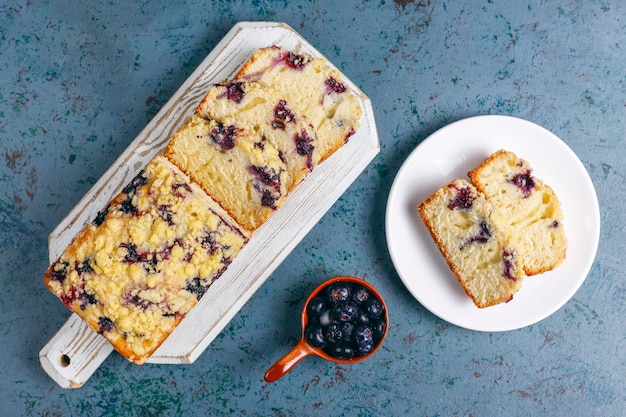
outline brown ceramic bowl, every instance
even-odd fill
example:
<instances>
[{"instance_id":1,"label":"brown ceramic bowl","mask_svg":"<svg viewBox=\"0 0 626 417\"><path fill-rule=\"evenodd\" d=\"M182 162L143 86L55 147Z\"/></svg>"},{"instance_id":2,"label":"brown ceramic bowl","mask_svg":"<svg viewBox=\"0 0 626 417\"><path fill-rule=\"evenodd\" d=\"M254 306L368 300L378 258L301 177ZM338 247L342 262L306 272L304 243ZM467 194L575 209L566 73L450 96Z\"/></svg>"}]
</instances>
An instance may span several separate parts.
<instances>
[{"instance_id":1,"label":"brown ceramic bowl","mask_svg":"<svg viewBox=\"0 0 626 417\"><path fill-rule=\"evenodd\" d=\"M264 377L266 381L271 382L276 381L287 373L299 362L304 358L310 355L315 355L332 362L343 364L350 364L365 360L373 355L379 348L386 337L389 325L389 319L387 306L384 300L378 291L369 283L361 279L348 276L337 276L324 282L313 291L305 302L301 315L302 333L301 339L297 345L288 353L274 364L266 373ZM332 356L327 353L321 348L317 348L308 343L305 336L305 330L309 322L309 317L307 311L307 307L311 301L316 296L327 287L336 282L343 282L354 283L362 286L372 293L381 303L384 308L383 316L386 326L383 333L372 350L367 354L360 356L356 356L349 359L340 359Z\"/></svg>"}]
</instances>

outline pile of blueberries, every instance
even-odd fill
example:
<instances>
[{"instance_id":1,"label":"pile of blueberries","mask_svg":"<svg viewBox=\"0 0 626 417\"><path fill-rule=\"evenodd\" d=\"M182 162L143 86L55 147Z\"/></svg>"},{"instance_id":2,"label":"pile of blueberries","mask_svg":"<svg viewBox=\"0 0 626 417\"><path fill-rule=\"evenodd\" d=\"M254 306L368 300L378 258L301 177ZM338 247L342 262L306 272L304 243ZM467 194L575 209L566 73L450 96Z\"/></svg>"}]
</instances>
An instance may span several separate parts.
<instances>
[{"instance_id":1,"label":"pile of blueberries","mask_svg":"<svg viewBox=\"0 0 626 417\"><path fill-rule=\"evenodd\" d=\"M314 297L310 301L306 307L308 318L308 323L305 329L305 339L311 346L322 349L329 355L338 359L348 359L361 357L373 351L384 335L387 325L382 302L370 291L362 285L352 282L335 281L324 288Z\"/></svg>"}]
</instances>

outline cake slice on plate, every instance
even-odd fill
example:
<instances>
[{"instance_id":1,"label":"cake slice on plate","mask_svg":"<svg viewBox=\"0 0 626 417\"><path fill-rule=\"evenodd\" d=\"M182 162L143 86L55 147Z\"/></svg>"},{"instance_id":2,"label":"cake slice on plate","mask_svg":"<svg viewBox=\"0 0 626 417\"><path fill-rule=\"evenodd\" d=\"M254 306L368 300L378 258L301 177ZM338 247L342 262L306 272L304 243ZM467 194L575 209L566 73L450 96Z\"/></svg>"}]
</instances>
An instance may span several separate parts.
<instances>
[{"instance_id":1,"label":"cake slice on plate","mask_svg":"<svg viewBox=\"0 0 626 417\"><path fill-rule=\"evenodd\" d=\"M493 221L510 236L513 243L518 249L520 261L527 275L539 274L550 270L562 263L566 256L567 241L563 224L563 215L560 202L552 188L533 175L533 171L529 163L510 151L500 150L493 154L480 165L467 174L478 190L482 192L493 205Z\"/></svg>"},{"instance_id":2,"label":"cake slice on plate","mask_svg":"<svg viewBox=\"0 0 626 417\"><path fill-rule=\"evenodd\" d=\"M440 251L454 274L476 306L482 308L510 301L521 286L524 274L519 262L516 248L508 241L507 237L492 219L492 206L472 184L465 180L457 179L442 187L418 206L418 212Z\"/></svg>"}]
</instances>

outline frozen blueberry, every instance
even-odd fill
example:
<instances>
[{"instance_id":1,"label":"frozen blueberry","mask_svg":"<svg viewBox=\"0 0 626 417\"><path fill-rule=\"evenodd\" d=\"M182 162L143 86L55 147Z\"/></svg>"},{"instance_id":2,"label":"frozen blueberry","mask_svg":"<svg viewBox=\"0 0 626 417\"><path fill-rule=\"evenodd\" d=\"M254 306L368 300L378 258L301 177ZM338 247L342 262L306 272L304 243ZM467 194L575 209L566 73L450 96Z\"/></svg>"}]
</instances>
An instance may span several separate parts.
<instances>
[{"instance_id":1,"label":"frozen blueberry","mask_svg":"<svg viewBox=\"0 0 626 417\"><path fill-rule=\"evenodd\" d=\"M346 334L344 330L344 327L342 323L335 322L331 322L325 329L324 334L326 341L331 344L336 344L345 341Z\"/></svg>"},{"instance_id":2,"label":"frozen blueberry","mask_svg":"<svg viewBox=\"0 0 626 417\"><path fill-rule=\"evenodd\" d=\"M368 342L368 343L357 345L356 350L356 355L359 356L363 356L370 353L374 348L374 342Z\"/></svg>"},{"instance_id":3,"label":"frozen blueberry","mask_svg":"<svg viewBox=\"0 0 626 417\"><path fill-rule=\"evenodd\" d=\"M358 325L354 330L354 340L357 346L369 344L373 344L373 331L370 326L366 325Z\"/></svg>"},{"instance_id":4,"label":"frozen blueberry","mask_svg":"<svg viewBox=\"0 0 626 417\"><path fill-rule=\"evenodd\" d=\"M329 345L326 350L328 354L336 358L341 359L352 359L355 355L355 350L352 344L345 342L334 344Z\"/></svg>"},{"instance_id":5,"label":"frozen blueberry","mask_svg":"<svg viewBox=\"0 0 626 417\"><path fill-rule=\"evenodd\" d=\"M383 314L384 308L382 304L378 299L374 298L370 298L364 305L366 313L370 319L377 319Z\"/></svg>"},{"instance_id":6,"label":"frozen blueberry","mask_svg":"<svg viewBox=\"0 0 626 417\"><path fill-rule=\"evenodd\" d=\"M326 299L320 296L315 296L309 303L307 307L307 311L309 318L319 318L324 312L327 308L327 303Z\"/></svg>"},{"instance_id":7,"label":"frozen blueberry","mask_svg":"<svg viewBox=\"0 0 626 417\"><path fill-rule=\"evenodd\" d=\"M332 308L331 317L335 320L339 322L351 322L355 320L358 314L358 308L354 302L348 301L338 301Z\"/></svg>"},{"instance_id":8,"label":"frozen blueberry","mask_svg":"<svg viewBox=\"0 0 626 417\"><path fill-rule=\"evenodd\" d=\"M325 338L324 329L321 325L317 324L307 326L305 330L305 336L308 343L312 346L318 348L324 348L327 344L327 339Z\"/></svg>"},{"instance_id":9,"label":"frozen blueberry","mask_svg":"<svg viewBox=\"0 0 626 417\"><path fill-rule=\"evenodd\" d=\"M331 303L335 303L339 301L345 301L350 297L351 291L349 284L340 282L335 282L327 287L327 291L326 291L328 299Z\"/></svg>"},{"instance_id":10,"label":"frozen blueberry","mask_svg":"<svg viewBox=\"0 0 626 417\"><path fill-rule=\"evenodd\" d=\"M373 332L373 336L375 340L379 340L383 335L385 331L387 326L386 322L382 319L378 319L371 324L371 327Z\"/></svg>"},{"instance_id":11,"label":"frozen blueberry","mask_svg":"<svg viewBox=\"0 0 626 417\"><path fill-rule=\"evenodd\" d=\"M360 305L366 301L371 297L371 294L366 288L359 285L355 289L352 297L354 301L357 305Z\"/></svg>"}]
</instances>

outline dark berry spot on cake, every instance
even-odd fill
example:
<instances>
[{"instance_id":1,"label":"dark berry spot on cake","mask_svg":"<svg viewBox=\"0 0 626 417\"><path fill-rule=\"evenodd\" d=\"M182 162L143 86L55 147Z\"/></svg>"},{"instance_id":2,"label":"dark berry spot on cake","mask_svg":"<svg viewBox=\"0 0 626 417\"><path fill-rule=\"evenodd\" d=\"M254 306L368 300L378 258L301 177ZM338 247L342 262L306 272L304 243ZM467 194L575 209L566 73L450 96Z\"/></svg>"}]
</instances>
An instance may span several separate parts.
<instances>
[{"instance_id":1,"label":"dark berry spot on cake","mask_svg":"<svg viewBox=\"0 0 626 417\"><path fill-rule=\"evenodd\" d=\"M138 253L135 243L121 243L120 246L127 249L127 253L123 261L125 263L135 263L144 262L148 261L148 253Z\"/></svg>"},{"instance_id":2,"label":"dark berry spot on cake","mask_svg":"<svg viewBox=\"0 0 626 417\"><path fill-rule=\"evenodd\" d=\"M125 305L130 306L136 307L142 310L146 310L154 303L151 301L141 297L139 293L143 288L137 288L126 291L123 296Z\"/></svg>"},{"instance_id":3,"label":"dark berry spot on cake","mask_svg":"<svg viewBox=\"0 0 626 417\"><path fill-rule=\"evenodd\" d=\"M284 55L284 61L287 66L293 69L297 70L301 70L308 62L307 57L295 54L293 52L289 52Z\"/></svg>"},{"instance_id":4,"label":"dark berry spot on cake","mask_svg":"<svg viewBox=\"0 0 626 417\"><path fill-rule=\"evenodd\" d=\"M234 82L226 86L226 95L228 99L237 103L240 103L243 98L245 94L241 82Z\"/></svg>"},{"instance_id":5,"label":"dark berry spot on cake","mask_svg":"<svg viewBox=\"0 0 626 417\"><path fill-rule=\"evenodd\" d=\"M274 119L272 122L272 127L275 129L279 129L284 130L287 123L291 122L295 122L295 116L293 112L286 106L286 100L280 100L274 109Z\"/></svg>"},{"instance_id":6,"label":"dark berry spot on cake","mask_svg":"<svg viewBox=\"0 0 626 417\"><path fill-rule=\"evenodd\" d=\"M69 263L65 261L58 261L52 269L52 271L50 275L50 279L54 281L60 282L62 283L65 279L68 273L67 269L69 265Z\"/></svg>"},{"instance_id":7,"label":"dark berry spot on cake","mask_svg":"<svg viewBox=\"0 0 626 417\"><path fill-rule=\"evenodd\" d=\"M449 187L455 188L457 192L454 198L450 200L448 205L448 209L452 210L457 209L468 209L472 207L473 203L477 196L471 191L469 187L465 187L459 188L452 185Z\"/></svg>"},{"instance_id":8,"label":"dark berry spot on cake","mask_svg":"<svg viewBox=\"0 0 626 417\"><path fill-rule=\"evenodd\" d=\"M276 200L270 191L266 189L264 189L260 191L262 195L261 197L261 201L262 205L268 207L276 209Z\"/></svg>"},{"instance_id":9,"label":"dark berry spot on cake","mask_svg":"<svg viewBox=\"0 0 626 417\"><path fill-rule=\"evenodd\" d=\"M84 312L88 305L93 305L97 303L97 300L94 294L89 294L91 293L84 292L82 297L82 301L80 305L81 310Z\"/></svg>"},{"instance_id":10,"label":"dark berry spot on cake","mask_svg":"<svg viewBox=\"0 0 626 417\"><path fill-rule=\"evenodd\" d=\"M173 214L167 205L162 205L158 206L157 211L159 218L163 220L165 222L170 226L174 226L173 218Z\"/></svg>"},{"instance_id":11,"label":"dark berry spot on cake","mask_svg":"<svg viewBox=\"0 0 626 417\"><path fill-rule=\"evenodd\" d=\"M302 129L301 133L295 136L296 150L299 155L307 157L307 168L311 171L313 167L312 160L312 154L314 149L313 142L313 138L310 137L305 129Z\"/></svg>"},{"instance_id":12,"label":"dark berry spot on cake","mask_svg":"<svg viewBox=\"0 0 626 417\"><path fill-rule=\"evenodd\" d=\"M147 274L154 274L159 272L156 268L158 264L158 260L154 255L150 255L149 257L148 255L146 262L143 263L143 267Z\"/></svg>"},{"instance_id":13,"label":"dark berry spot on cake","mask_svg":"<svg viewBox=\"0 0 626 417\"><path fill-rule=\"evenodd\" d=\"M518 279L515 275L515 265L517 261L516 256L516 252L510 249L505 249L503 252L503 264L504 269L503 274L506 278L516 281Z\"/></svg>"},{"instance_id":14,"label":"dark berry spot on cake","mask_svg":"<svg viewBox=\"0 0 626 417\"><path fill-rule=\"evenodd\" d=\"M129 193L126 197L126 198L122 204L120 206L119 210L124 213L134 215L138 214L138 210L136 206L133 205L132 201L132 197Z\"/></svg>"},{"instance_id":15,"label":"dark berry spot on cake","mask_svg":"<svg viewBox=\"0 0 626 417\"><path fill-rule=\"evenodd\" d=\"M255 176L257 182L254 186L261 195L262 205L276 209L276 200L280 198L281 180L281 171L277 172L271 168L266 166L259 167L254 165L249 168L251 173Z\"/></svg>"},{"instance_id":16,"label":"dark berry spot on cake","mask_svg":"<svg viewBox=\"0 0 626 417\"><path fill-rule=\"evenodd\" d=\"M192 192L191 188L188 183L181 182L183 183L176 183L172 184L172 191L173 195L179 198L185 198L187 194L193 193Z\"/></svg>"},{"instance_id":17,"label":"dark berry spot on cake","mask_svg":"<svg viewBox=\"0 0 626 417\"><path fill-rule=\"evenodd\" d=\"M157 261L164 261L169 259L171 255L171 251L173 246L169 245L158 251L156 251L153 255L153 259Z\"/></svg>"},{"instance_id":18,"label":"dark berry spot on cake","mask_svg":"<svg viewBox=\"0 0 626 417\"><path fill-rule=\"evenodd\" d=\"M139 187L147 183L147 178L143 175L145 175L145 170L141 170L139 174L124 187L122 191L127 194L131 193Z\"/></svg>"},{"instance_id":19,"label":"dark berry spot on cake","mask_svg":"<svg viewBox=\"0 0 626 417\"><path fill-rule=\"evenodd\" d=\"M532 192L535 186L535 182L531 174L530 170L525 171L527 172L517 174L511 178L510 182L519 188L522 193L524 197L528 197Z\"/></svg>"},{"instance_id":20,"label":"dark berry spot on cake","mask_svg":"<svg viewBox=\"0 0 626 417\"><path fill-rule=\"evenodd\" d=\"M200 238L199 242L202 248L203 248L211 255L216 253L219 247L216 237L217 232L212 230L206 229L203 236Z\"/></svg>"},{"instance_id":21,"label":"dark berry spot on cake","mask_svg":"<svg viewBox=\"0 0 626 417\"><path fill-rule=\"evenodd\" d=\"M213 142L224 150L228 150L233 148L235 146L234 143L236 132L236 127L232 125L228 126L225 126L221 123L217 123L217 126L213 127L210 132L210 138Z\"/></svg>"},{"instance_id":22,"label":"dark berry spot on cake","mask_svg":"<svg viewBox=\"0 0 626 417\"><path fill-rule=\"evenodd\" d=\"M77 262L75 268L78 274L81 275L88 273L93 273L94 271L90 264L90 260L88 259L82 262Z\"/></svg>"},{"instance_id":23,"label":"dark berry spot on cake","mask_svg":"<svg viewBox=\"0 0 626 417\"><path fill-rule=\"evenodd\" d=\"M85 293L84 288L84 283L77 286L72 286L64 293L59 296L62 302L69 310L73 310L73 306L74 302L78 300L83 299Z\"/></svg>"},{"instance_id":24,"label":"dark berry spot on cake","mask_svg":"<svg viewBox=\"0 0 626 417\"><path fill-rule=\"evenodd\" d=\"M114 324L113 323L109 318L105 317L101 317L99 320L98 327L98 333L103 334L103 333L112 331L113 329Z\"/></svg>"},{"instance_id":25,"label":"dark berry spot on cake","mask_svg":"<svg viewBox=\"0 0 626 417\"><path fill-rule=\"evenodd\" d=\"M475 235L469 238L462 244L461 249L462 249L473 243L486 243L490 239L492 235L486 222L482 221L479 225L479 232Z\"/></svg>"},{"instance_id":26,"label":"dark berry spot on cake","mask_svg":"<svg viewBox=\"0 0 626 417\"><path fill-rule=\"evenodd\" d=\"M335 93L340 94L345 92L346 90L346 86L342 83L341 83L332 77L329 77L325 82L326 85L328 90Z\"/></svg>"},{"instance_id":27,"label":"dark berry spot on cake","mask_svg":"<svg viewBox=\"0 0 626 417\"><path fill-rule=\"evenodd\" d=\"M187 285L185 289L190 292L196 295L199 301L208 289L209 285L203 285L201 278L197 277L187 280Z\"/></svg>"},{"instance_id":28,"label":"dark berry spot on cake","mask_svg":"<svg viewBox=\"0 0 626 417\"><path fill-rule=\"evenodd\" d=\"M108 212L109 208L108 206L103 210L98 212L93 222L96 226L100 226L104 221Z\"/></svg>"}]
</instances>

